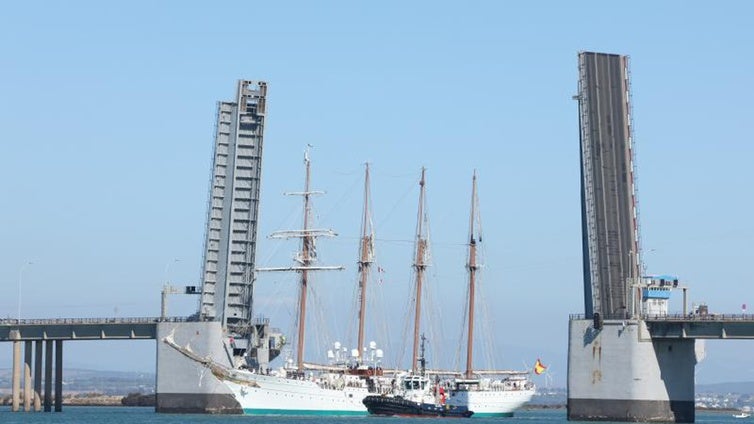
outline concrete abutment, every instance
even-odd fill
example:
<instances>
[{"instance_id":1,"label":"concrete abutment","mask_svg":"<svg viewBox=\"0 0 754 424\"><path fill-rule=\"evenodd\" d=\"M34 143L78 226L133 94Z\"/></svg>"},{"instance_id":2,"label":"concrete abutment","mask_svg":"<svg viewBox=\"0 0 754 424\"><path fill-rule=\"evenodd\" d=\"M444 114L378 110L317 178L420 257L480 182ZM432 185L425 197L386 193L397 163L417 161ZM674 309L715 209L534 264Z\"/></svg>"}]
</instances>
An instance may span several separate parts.
<instances>
[{"instance_id":1,"label":"concrete abutment","mask_svg":"<svg viewBox=\"0 0 754 424\"><path fill-rule=\"evenodd\" d=\"M590 421L675 422L688 423L695 421L694 398L694 369L697 362L697 355L694 339L652 340L643 320L605 320L601 329L595 329L593 320L571 320L569 325L567 416L569 420Z\"/></svg>"},{"instance_id":2,"label":"concrete abutment","mask_svg":"<svg viewBox=\"0 0 754 424\"><path fill-rule=\"evenodd\" d=\"M171 413L242 414L242 409L226 385L216 378L206 366L189 357L174 347L175 344L196 357L208 359L218 364L231 367L232 353L224 342L222 329L219 322L189 322L187 323L160 323L157 327L157 341L156 412Z\"/></svg>"}]
</instances>

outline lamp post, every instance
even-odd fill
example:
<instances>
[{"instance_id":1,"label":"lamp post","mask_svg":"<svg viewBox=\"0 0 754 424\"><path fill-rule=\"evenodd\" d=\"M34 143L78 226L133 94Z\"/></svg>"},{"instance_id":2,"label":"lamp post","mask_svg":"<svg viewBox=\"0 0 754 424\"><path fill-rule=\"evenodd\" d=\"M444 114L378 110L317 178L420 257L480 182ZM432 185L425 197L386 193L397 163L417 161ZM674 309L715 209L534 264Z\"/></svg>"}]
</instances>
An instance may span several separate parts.
<instances>
[{"instance_id":1,"label":"lamp post","mask_svg":"<svg viewBox=\"0 0 754 424\"><path fill-rule=\"evenodd\" d=\"M167 262L164 272L164 284L169 284L168 277L168 273L171 265L174 263L180 262L180 259L176 258L171 261Z\"/></svg>"},{"instance_id":2,"label":"lamp post","mask_svg":"<svg viewBox=\"0 0 754 424\"><path fill-rule=\"evenodd\" d=\"M167 263L165 267L164 276L164 283L163 288L161 294L161 301L160 318L165 319L167 315L167 295L170 294L177 293L176 289L171 286L169 282L168 276L168 272L170 267L173 263L180 262L180 259L176 258Z\"/></svg>"},{"instance_id":3,"label":"lamp post","mask_svg":"<svg viewBox=\"0 0 754 424\"><path fill-rule=\"evenodd\" d=\"M19 271L18 286L18 313L17 315L18 323L20 323L21 317L22 293L22 281L23 273L26 267L34 263L30 261L26 261L21 267Z\"/></svg>"}]
</instances>

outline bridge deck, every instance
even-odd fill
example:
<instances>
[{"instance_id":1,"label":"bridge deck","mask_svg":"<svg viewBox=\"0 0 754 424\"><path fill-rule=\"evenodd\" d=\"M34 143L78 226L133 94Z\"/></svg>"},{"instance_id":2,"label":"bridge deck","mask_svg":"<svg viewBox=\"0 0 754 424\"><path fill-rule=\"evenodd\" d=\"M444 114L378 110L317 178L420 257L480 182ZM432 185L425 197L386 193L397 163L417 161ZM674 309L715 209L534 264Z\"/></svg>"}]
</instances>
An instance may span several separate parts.
<instances>
[{"instance_id":1,"label":"bridge deck","mask_svg":"<svg viewBox=\"0 0 754 424\"><path fill-rule=\"evenodd\" d=\"M754 339L754 314L690 314L686 315L680 314L644 316L640 318L646 323L650 336L654 339ZM585 314L572 314L569 320L585 320ZM611 319L610 322L620 323L621 319Z\"/></svg>"},{"instance_id":2,"label":"bridge deck","mask_svg":"<svg viewBox=\"0 0 754 424\"><path fill-rule=\"evenodd\" d=\"M706 339L754 339L754 314L727 314L685 315L672 315L644 317L652 338L683 338Z\"/></svg>"},{"instance_id":3,"label":"bridge deck","mask_svg":"<svg viewBox=\"0 0 754 424\"><path fill-rule=\"evenodd\" d=\"M156 339L157 324L161 322L185 322L185 318L134 317L132 318L70 318L48 319L0 319L0 342L11 341L58 340L85 340Z\"/></svg>"}]
</instances>

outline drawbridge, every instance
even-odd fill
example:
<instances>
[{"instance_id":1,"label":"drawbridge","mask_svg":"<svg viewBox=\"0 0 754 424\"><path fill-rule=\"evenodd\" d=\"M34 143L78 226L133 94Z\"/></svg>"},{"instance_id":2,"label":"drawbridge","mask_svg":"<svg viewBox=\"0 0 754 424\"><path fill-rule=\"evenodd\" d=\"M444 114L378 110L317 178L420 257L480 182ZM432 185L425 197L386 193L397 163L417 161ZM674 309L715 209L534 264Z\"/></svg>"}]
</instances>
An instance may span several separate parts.
<instances>
[{"instance_id":1,"label":"drawbridge","mask_svg":"<svg viewBox=\"0 0 754 424\"><path fill-rule=\"evenodd\" d=\"M578 100L580 143L584 313L570 316L569 324L567 412L569 420L667 422L695 422L694 368L703 355L703 345L695 343L697 339L754 339L754 315L710 314L701 308L688 314L686 307L686 288L679 285L675 276L642 276L641 246L631 103L629 61L627 56L582 51L578 56L579 71ZM683 314L671 314L668 307L671 293L683 290Z\"/></svg>"}]
</instances>

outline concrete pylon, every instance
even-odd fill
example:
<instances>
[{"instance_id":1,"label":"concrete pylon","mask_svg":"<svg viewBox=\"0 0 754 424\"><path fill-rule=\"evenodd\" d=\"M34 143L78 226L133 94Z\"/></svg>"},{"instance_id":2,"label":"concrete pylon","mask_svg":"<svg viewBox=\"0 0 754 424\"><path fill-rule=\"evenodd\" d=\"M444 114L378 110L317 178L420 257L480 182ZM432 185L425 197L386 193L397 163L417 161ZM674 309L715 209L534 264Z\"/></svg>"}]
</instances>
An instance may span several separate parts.
<instances>
[{"instance_id":1,"label":"concrete pylon","mask_svg":"<svg viewBox=\"0 0 754 424\"><path fill-rule=\"evenodd\" d=\"M31 369L32 355L32 341L28 340L24 342L24 360L23 371L24 383L23 399L24 411L28 412L31 411L32 389Z\"/></svg>"},{"instance_id":2,"label":"concrete pylon","mask_svg":"<svg viewBox=\"0 0 754 424\"><path fill-rule=\"evenodd\" d=\"M13 343L13 355L12 378L12 412L19 412L20 400L21 378L21 341L15 340Z\"/></svg>"},{"instance_id":3,"label":"concrete pylon","mask_svg":"<svg viewBox=\"0 0 754 424\"><path fill-rule=\"evenodd\" d=\"M44 412L51 412L52 386L52 370L53 366L52 362L53 358L53 340L45 340L45 359L44 388Z\"/></svg>"},{"instance_id":4,"label":"concrete pylon","mask_svg":"<svg viewBox=\"0 0 754 424\"><path fill-rule=\"evenodd\" d=\"M35 411L41 411L41 403L42 381L43 370L42 366L43 350L43 341L37 340L35 343L35 348L34 359L35 363L34 376L34 397L33 402Z\"/></svg>"},{"instance_id":5,"label":"concrete pylon","mask_svg":"<svg viewBox=\"0 0 754 424\"><path fill-rule=\"evenodd\" d=\"M62 412L62 397L63 369L63 340L56 340L55 343L55 403L55 412Z\"/></svg>"}]
</instances>

